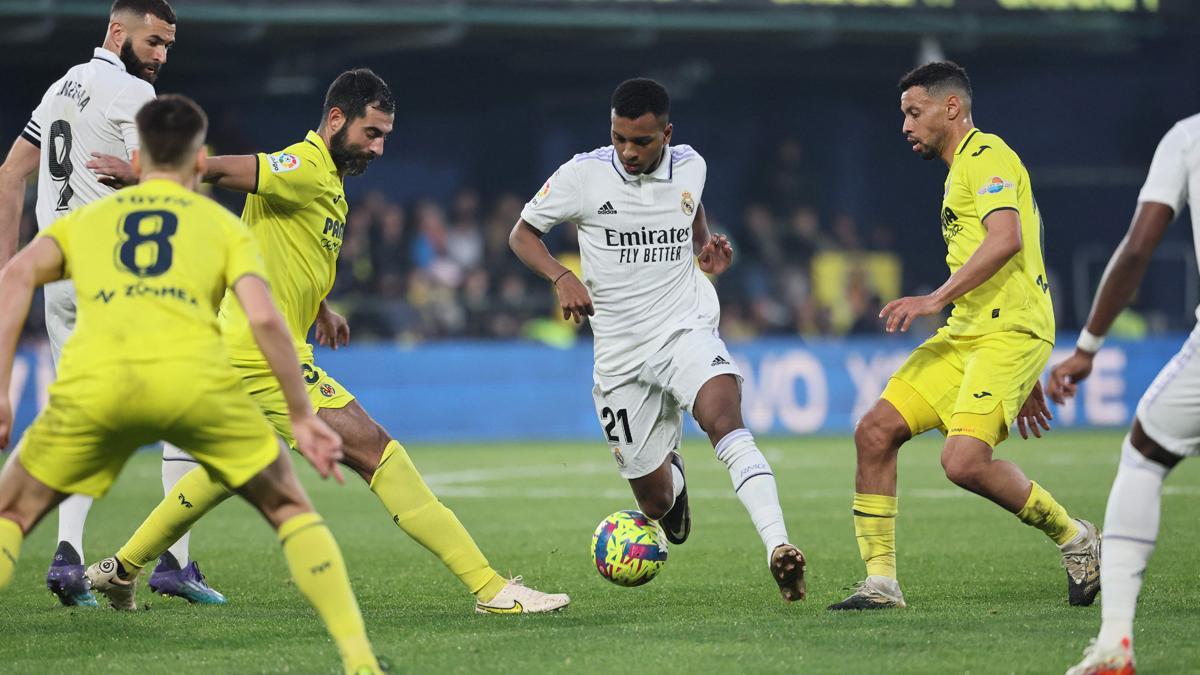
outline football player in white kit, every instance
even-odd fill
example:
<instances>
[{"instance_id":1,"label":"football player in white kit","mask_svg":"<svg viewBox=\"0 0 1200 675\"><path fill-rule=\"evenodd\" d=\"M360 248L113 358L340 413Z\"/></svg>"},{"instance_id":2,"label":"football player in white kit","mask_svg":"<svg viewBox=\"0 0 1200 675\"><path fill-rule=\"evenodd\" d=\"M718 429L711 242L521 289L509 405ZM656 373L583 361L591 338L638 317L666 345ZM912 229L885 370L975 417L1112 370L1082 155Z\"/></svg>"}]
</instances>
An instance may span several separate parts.
<instances>
[{"instance_id":1,"label":"football player in white kit","mask_svg":"<svg viewBox=\"0 0 1200 675\"><path fill-rule=\"evenodd\" d=\"M702 200L707 168L701 155L688 145L671 146L668 92L654 80L639 78L623 82L612 95L610 146L578 155L561 166L524 208L510 236L510 245L524 264L554 284L565 319L591 316L595 359L593 398L601 426L621 475L629 481L640 510L661 524L670 543L682 544L689 536L691 520L680 448L684 411L689 411L707 434L766 547L770 569L786 601L805 598L805 557L788 539L773 472L741 418L741 376L717 330L720 312L716 292L704 273L721 274L732 261L732 249L725 237L709 233ZM582 280L551 255L540 238L561 221L576 223L582 261Z\"/></svg>"},{"instance_id":2,"label":"football player in white kit","mask_svg":"<svg viewBox=\"0 0 1200 675\"><path fill-rule=\"evenodd\" d=\"M139 143L134 118L140 108L155 97L154 84L175 40L176 15L166 0L118 0L113 3L105 41L89 61L70 68L64 76L49 87L0 169L0 266L15 253L26 180L38 172L36 213L39 229L45 229L62 215L114 192L112 177L87 170L94 156L112 155L129 159ZM47 577L47 586L65 606L97 604L83 576L82 555L83 529L93 498L76 494L59 505L59 544ZM207 586L195 563L188 564L187 535L163 557L151 580L152 590L204 603L224 603L224 596ZM55 364L75 322L74 287L69 280L45 286L46 325ZM197 464L191 458L174 447L164 446L162 475L165 491Z\"/></svg>"},{"instance_id":3,"label":"football player in white kit","mask_svg":"<svg viewBox=\"0 0 1200 675\"><path fill-rule=\"evenodd\" d=\"M1131 429L1123 442L1119 467L1109 496L1104 523L1101 576L1102 596L1102 624L1098 637L1087 647L1083 660L1068 671L1069 675L1134 675L1135 669L1132 640L1135 609L1146 565L1155 547L1160 521L1162 486L1167 473L1184 457L1200 454L1200 359L1194 358L1200 345L1200 326L1196 326L1175 357L1160 372L1140 400ZM1052 368L1047 393L1059 403L1075 395L1078 383L1091 373L1094 357L1112 323L1130 300L1168 226L1190 201L1193 232L1200 259L1200 114L1179 121L1162 139L1154 155L1130 228L1109 262L1102 279L1086 325L1071 356Z\"/></svg>"}]
</instances>

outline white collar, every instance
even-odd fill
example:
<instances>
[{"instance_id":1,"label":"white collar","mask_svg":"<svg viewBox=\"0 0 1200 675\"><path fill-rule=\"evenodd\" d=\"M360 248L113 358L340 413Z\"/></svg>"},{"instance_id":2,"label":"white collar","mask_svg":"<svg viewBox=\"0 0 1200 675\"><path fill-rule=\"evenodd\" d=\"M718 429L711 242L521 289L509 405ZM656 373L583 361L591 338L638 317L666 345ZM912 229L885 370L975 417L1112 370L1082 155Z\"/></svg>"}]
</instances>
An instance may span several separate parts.
<instances>
[{"instance_id":1,"label":"white collar","mask_svg":"<svg viewBox=\"0 0 1200 675\"><path fill-rule=\"evenodd\" d=\"M119 56L103 47L98 47L94 49L93 60L100 60L110 64L118 68L123 72L127 72L126 66Z\"/></svg>"},{"instance_id":2,"label":"white collar","mask_svg":"<svg viewBox=\"0 0 1200 675\"><path fill-rule=\"evenodd\" d=\"M673 154L670 145L664 145L662 157L654 172L647 174L630 174L624 170L622 163L618 159L615 147L613 151L611 162L614 168L626 183L637 182L649 179L654 181L669 182L673 179Z\"/></svg>"}]
</instances>

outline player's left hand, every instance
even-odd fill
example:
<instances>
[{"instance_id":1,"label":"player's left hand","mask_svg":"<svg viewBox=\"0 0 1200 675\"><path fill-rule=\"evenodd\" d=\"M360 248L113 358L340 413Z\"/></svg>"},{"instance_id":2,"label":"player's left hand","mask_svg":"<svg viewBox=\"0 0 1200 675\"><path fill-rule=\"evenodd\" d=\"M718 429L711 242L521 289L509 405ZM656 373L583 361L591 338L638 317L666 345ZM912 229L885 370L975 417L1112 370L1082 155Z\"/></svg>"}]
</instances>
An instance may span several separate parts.
<instances>
[{"instance_id":1,"label":"player's left hand","mask_svg":"<svg viewBox=\"0 0 1200 675\"><path fill-rule=\"evenodd\" d=\"M12 427L13 415L10 403L7 396L0 396L0 450L4 450L8 447L9 439Z\"/></svg>"},{"instance_id":2,"label":"player's left hand","mask_svg":"<svg viewBox=\"0 0 1200 675\"><path fill-rule=\"evenodd\" d=\"M103 153L91 152L93 158L84 165L96 174L101 183L114 189L120 189L127 186L136 184L139 180L130 163L121 158Z\"/></svg>"},{"instance_id":3,"label":"player's left hand","mask_svg":"<svg viewBox=\"0 0 1200 675\"><path fill-rule=\"evenodd\" d=\"M1043 429L1047 431L1051 429L1049 421L1053 419L1053 415L1047 405L1040 379L1036 384L1017 415L1017 427L1022 438L1027 440L1030 432L1037 438L1041 438Z\"/></svg>"},{"instance_id":4,"label":"player's left hand","mask_svg":"<svg viewBox=\"0 0 1200 675\"><path fill-rule=\"evenodd\" d=\"M932 295L908 296L893 301L884 306L879 315L880 319L887 318L886 331L890 333L896 332L897 328L902 332L906 332L915 318L940 313L946 304Z\"/></svg>"},{"instance_id":5,"label":"player's left hand","mask_svg":"<svg viewBox=\"0 0 1200 675\"><path fill-rule=\"evenodd\" d=\"M340 346L347 346L350 336L350 329L346 318L322 304L315 321L316 331L316 338L319 344L336 350Z\"/></svg>"},{"instance_id":6,"label":"player's left hand","mask_svg":"<svg viewBox=\"0 0 1200 675\"><path fill-rule=\"evenodd\" d=\"M698 258L700 268L705 274L719 275L728 269L732 262L733 254L732 246L725 235L713 235L703 246Z\"/></svg>"}]
</instances>

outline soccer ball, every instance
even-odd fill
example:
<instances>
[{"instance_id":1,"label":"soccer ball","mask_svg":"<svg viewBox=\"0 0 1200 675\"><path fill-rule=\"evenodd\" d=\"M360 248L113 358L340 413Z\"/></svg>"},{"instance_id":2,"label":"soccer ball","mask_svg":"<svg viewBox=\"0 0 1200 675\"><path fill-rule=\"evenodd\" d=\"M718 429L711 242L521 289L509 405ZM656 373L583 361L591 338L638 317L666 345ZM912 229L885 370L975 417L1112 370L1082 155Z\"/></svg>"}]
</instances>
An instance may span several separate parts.
<instances>
[{"instance_id":1,"label":"soccer ball","mask_svg":"<svg viewBox=\"0 0 1200 675\"><path fill-rule=\"evenodd\" d=\"M594 533L592 540L592 552L595 565L601 576L615 584L627 587L639 586L652 580L664 568L668 555L667 546L663 532L657 524L642 513L635 510L617 511L601 521Z\"/></svg>"}]
</instances>

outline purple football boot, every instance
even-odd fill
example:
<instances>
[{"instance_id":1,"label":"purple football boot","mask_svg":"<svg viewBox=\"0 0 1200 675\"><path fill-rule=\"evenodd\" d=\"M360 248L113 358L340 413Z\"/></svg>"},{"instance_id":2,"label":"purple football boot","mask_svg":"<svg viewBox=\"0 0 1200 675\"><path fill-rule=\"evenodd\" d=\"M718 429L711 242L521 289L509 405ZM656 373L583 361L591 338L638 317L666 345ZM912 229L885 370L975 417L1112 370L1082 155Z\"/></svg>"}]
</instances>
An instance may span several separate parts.
<instances>
[{"instance_id":1,"label":"purple football boot","mask_svg":"<svg viewBox=\"0 0 1200 675\"><path fill-rule=\"evenodd\" d=\"M186 566L181 568L177 559L168 551L162 555L150 578L149 585L152 592L159 595L181 597L190 603L219 605L227 602L226 597L208 585L199 569L197 562L193 560Z\"/></svg>"},{"instance_id":2,"label":"purple football boot","mask_svg":"<svg viewBox=\"0 0 1200 675\"><path fill-rule=\"evenodd\" d=\"M93 607L99 606L84 574L84 567L81 563L81 558L70 543L63 541L59 544L46 578L46 586L59 600L65 606L86 606Z\"/></svg>"}]
</instances>

